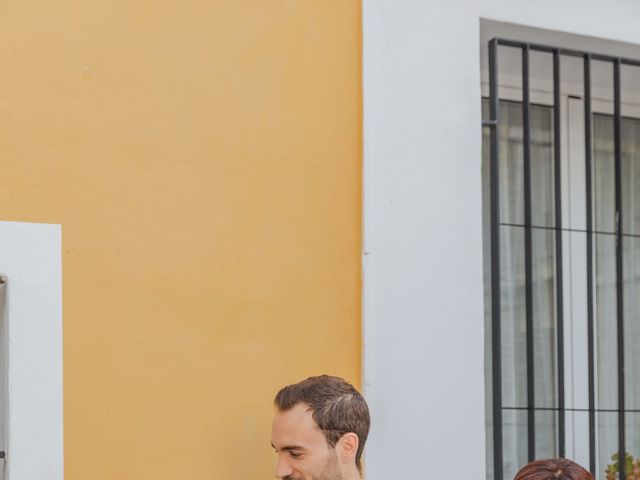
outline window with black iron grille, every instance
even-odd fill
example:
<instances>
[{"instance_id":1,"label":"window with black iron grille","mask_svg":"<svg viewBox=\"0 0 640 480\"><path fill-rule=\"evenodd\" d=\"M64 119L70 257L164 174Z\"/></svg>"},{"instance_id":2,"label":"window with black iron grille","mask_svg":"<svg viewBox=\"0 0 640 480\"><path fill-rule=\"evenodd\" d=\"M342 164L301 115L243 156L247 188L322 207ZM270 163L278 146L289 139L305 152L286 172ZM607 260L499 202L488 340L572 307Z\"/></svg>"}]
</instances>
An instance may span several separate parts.
<instances>
[{"instance_id":1,"label":"window with black iron grille","mask_svg":"<svg viewBox=\"0 0 640 480\"><path fill-rule=\"evenodd\" d=\"M561 456L573 458L601 478L627 479L640 464L629 468L624 458L640 456L640 93L640 61L593 53L495 38L489 42L489 95L483 99L483 174L485 245L485 300L487 320L488 479L511 479L519 467L534 459Z\"/></svg>"}]
</instances>

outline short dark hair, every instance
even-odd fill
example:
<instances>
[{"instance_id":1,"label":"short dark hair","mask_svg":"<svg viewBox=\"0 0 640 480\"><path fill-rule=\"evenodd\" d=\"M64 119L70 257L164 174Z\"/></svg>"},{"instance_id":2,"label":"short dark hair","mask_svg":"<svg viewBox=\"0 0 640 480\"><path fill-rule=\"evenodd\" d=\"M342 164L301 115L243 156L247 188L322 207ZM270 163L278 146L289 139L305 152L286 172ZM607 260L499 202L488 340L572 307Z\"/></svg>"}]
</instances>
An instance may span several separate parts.
<instances>
[{"instance_id":1,"label":"short dark hair","mask_svg":"<svg viewBox=\"0 0 640 480\"><path fill-rule=\"evenodd\" d=\"M572 461L564 458L552 458L533 461L521 468L519 472L515 475L514 480L593 480L592 474L584 468Z\"/></svg>"},{"instance_id":2,"label":"short dark hair","mask_svg":"<svg viewBox=\"0 0 640 480\"><path fill-rule=\"evenodd\" d=\"M341 378L327 375L322 375L308 378L298 383L286 386L277 393L274 401L276 408L280 411L286 411L301 403L308 405L314 420L324 435L329 446L333 448L345 433L354 433L358 436L359 442L356 454L356 466L361 470L361 457L368 434L370 425L370 416L368 407L362 395L350 384Z\"/></svg>"}]
</instances>

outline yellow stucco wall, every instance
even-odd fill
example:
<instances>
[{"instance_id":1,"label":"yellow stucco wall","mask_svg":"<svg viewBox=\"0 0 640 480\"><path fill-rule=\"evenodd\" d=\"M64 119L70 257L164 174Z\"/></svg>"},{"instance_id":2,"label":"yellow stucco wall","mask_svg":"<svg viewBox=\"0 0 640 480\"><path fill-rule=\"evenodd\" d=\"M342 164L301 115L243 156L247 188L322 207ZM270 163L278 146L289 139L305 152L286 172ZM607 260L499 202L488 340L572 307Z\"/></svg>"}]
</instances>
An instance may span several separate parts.
<instances>
[{"instance_id":1,"label":"yellow stucco wall","mask_svg":"<svg viewBox=\"0 0 640 480\"><path fill-rule=\"evenodd\" d=\"M275 459L268 446L273 394L279 386L314 373L331 372L358 382L360 369L361 113L360 6L357 0L217 0L6 1L0 7L0 220L60 223L63 227L65 464L65 480L271 478Z\"/></svg>"}]
</instances>

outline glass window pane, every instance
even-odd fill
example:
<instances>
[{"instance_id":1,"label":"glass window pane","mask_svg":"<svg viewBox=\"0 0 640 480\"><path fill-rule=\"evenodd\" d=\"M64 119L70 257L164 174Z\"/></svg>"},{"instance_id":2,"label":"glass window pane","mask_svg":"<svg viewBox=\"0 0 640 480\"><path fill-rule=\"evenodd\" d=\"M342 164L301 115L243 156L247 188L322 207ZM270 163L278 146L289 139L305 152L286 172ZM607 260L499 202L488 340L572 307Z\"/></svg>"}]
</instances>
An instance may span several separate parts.
<instances>
[{"instance_id":1,"label":"glass window pane","mask_svg":"<svg viewBox=\"0 0 640 480\"><path fill-rule=\"evenodd\" d=\"M594 149L593 160L593 193L594 227L597 232L615 232L615 175L613 129L613 116L596 114L593 118L593 145Z\"/></svg>"},{"instance_id":2,"label":"glass window pane","mask_svg":"<svg viewBox=\"0 0 640 480\"><path fill-rule=\"evenodd\" d=\"M527 460L527 411L527 384L526 314L524 228L524 187L522 132L522 104L515 102L500 102L500 222L502 380L503 412L504 479L509 479ZM552 108L532 105L532 258L534 334L535 407L540 408L535 415L536 457L547 457L557 455L558 413L549 409L557 406L557 321L556 302L554 180L552 124ZM611 115L595 114L593 126L594 160L593 164L594 276L595 368L596 408L615 411L596 413L597 478L604 478L605 470L617 448L617 426L618 389L615 206L613 123ZM624 278L625 360L625 395L627 409L640 410L640 258L640 212L640 120L624 118L622 134L622 174ZM488 475L492 472L491 317L489 206L489 128L483 130L483 173L485 289L486 349ZM567 413L572 431L567 431L567 445L586 459L588 449L588 421L576 412ZM640 422L629 412L626 420L628 449L640 453ZM579 283L568 272L569 289L586 288L586 266ZM566 322L579 322L587 314L580 309L580 315L565 318ZM565 334L571 334L573 325L565 323ZM483 119L488 115L486 99L483 103ZM587 435L586 439L576 438L577 431ZM570 246L562 245L565 255Z\"/></svg>"},{"instance_id":3,"label":"glass window pane","mask_svg":"<svg viewBox=\"0 0 640 480\"><path fill-rule=\"evenodd\" d=\"M596 412L596 419L597 441L597 455L596 480L606 480L605 472L608 466L615 463L614 458L618 451L618 414L615 412Z\"/></svg>"},{"instance_id":4,"label":"glass window pane","mask_svg":"<svg viewBox=\"0 0 640 480\"><path fill-rule=\"evenodd\" d=\"M589 470L590 457L589 436L589 412L585 411L567 411L566 416L566 457L572 459Z\"/></svg>"},{"instance_id":5,"label":"glass window pane","mask_svg":"<svg viewBox=\"0 0 640 480\"><path fill-rule=\"evenodd\" d=\"M622 226L623 233L640 235L640 120L627 118L624 118L621 125L622 155L621 169L622 173L621 177L622 213L623 217Z\"/></svg>"},{"instance_id":6,"label":"glass window pane","mask_svg":"<svg viewBox=\"0 0 640 480\"><path fill-rule=\"evenodd\" d=\"M623 237L624 291L624 321L625 385L625 409L640 410L640 238L632 237ZM636 448L634 455L640 454L640 428L632 434Z\"/></svg>"},{"instance_id":7,"label":"glass window pane","mask_svg":"<svg viewBox=\"0 0 640 480\"><path fill-rule=\"evenodd\" d=\"M535 434L536 458L551 458L557 456L557 448L556 444L557 434L557 423L558 413L555 411L549 411L539 410L535 412Z\"/></svg>"},{"instance_id":8,"label":"glass window pane","mask_svg":"<svg viewBox=\"0 0 640 480\"><path fill-rule=\"evenodd\" d=\"M502 223L524 224L524 185L523 152L522 107L520 103L502 101L500 105L500 124L499 128L500 142L500 219Z\"/></svg>"},{"instance_id":9,"label":"glass window pane","mask_svg":"<svg viewBox=\"0 0 640 480\"><path fill-rule=\"evenodd\" d=\"M524 228L520 227L501 226L500 230L501 234L501 321L502 383L503 407L527 407L526 361L526 333L525 298Z\"/></svg>"},{"instance_id":10,"label":"glass window pane","mask_svg":"<svg viewBox=\"0 0 640 480\"><path fill-rule=\"evenodd\" d=\"M595 234L594 239L596 256L595 261L595 303L594 316L596 340L596 407L600 409L618 409L618 404L617 390L618 386L617 377L618 373L617 354L616 264L615 255L615 236L608 234Z\"/></svg>"},{"instance_id":11,"label":"glass window pane","mask_svg":"<svg viewBox=\"0 0 640 480\"><path fill-rule=\"evenodd\" d=\"M556 375L557 368L556 327L555 256L555 231L544 229L533 229L532 234L533 319L534 337L534 365L535 407L552 408L557 406L556 397L557 384Z\"/></svg>"},{"instance_id":12,"label":"glass window pane","mask_svg":"<svg viewBox=\"0 0 640 480\"><path fill-rule=\"evenodd\" d=\"M634 412L627 412L625 415L625 443L626 451L634 458L634 464L632 468L634 470L638 473L640 473L640 465L636 462L640 461L639 454L640 456L640 413Z\"/></svg>"},{"instance_id":13,"label":"glass window pane","mask_svg":"<svg viewBox=\"0 0 640 480\"><path fill-rule=\"evenodd\" d=\"M528 442L527 435L527 412L522 410L503 410L503 479L512 479L520 468L527 463Z\"/></svg>"},{"instance_id":14,"label":"glass window pane","mask_svg":"<svg viewBox=\"0 0 640 480\"><path fill-rule=\"evenodd\" d=\"M551 106L531 105L531 181L532 203L532 225L551 227L555 226L555 198L554 182L555 176L553 156L553 132L552 127L553 119Z\"/></svg>"}]
</instances>

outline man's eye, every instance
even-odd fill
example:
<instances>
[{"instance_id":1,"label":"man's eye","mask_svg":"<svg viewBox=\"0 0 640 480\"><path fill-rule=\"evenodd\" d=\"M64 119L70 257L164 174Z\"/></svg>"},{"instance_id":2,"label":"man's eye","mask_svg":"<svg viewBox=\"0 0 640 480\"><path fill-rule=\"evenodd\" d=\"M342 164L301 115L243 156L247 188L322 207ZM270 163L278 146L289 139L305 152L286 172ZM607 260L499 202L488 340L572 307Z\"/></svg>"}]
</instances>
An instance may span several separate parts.
<instances>
[{"instance_id":1,"label":"man's eye","mask_svg":"<svg viewBox=\"0 0 640 480\"><path fill-rule=\"evenodd\" d=\"M301 453L294 451L290 451L290 456L293 458L299 458L303 455Z\"/></svg>"}]
</instances>

